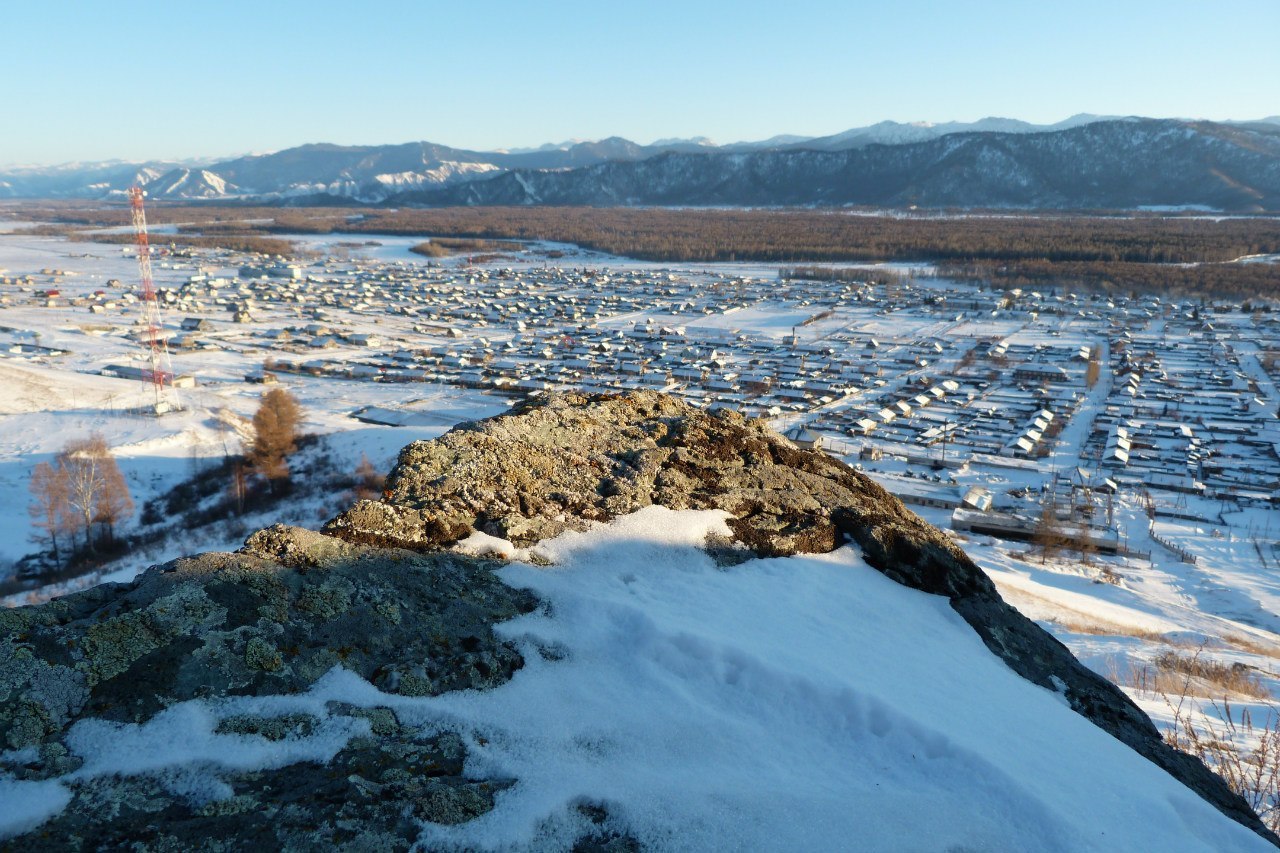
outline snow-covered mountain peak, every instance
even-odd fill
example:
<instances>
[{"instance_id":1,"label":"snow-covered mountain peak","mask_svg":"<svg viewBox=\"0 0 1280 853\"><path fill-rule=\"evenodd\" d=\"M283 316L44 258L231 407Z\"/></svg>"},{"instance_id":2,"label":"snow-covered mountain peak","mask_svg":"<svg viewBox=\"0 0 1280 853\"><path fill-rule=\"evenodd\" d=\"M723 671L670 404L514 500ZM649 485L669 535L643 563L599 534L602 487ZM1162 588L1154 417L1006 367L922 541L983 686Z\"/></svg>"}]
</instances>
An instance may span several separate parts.
<instances>
[{"instance_id":1,"label":"snow-covered mountain peak","mask_svg":"<svg viewBox=\"0 0 1280 853\"><path fill-rule=\"evenodd\" d=\"M893 157L915 157L924 149L910 148L953 136L989 137L989 144L1022 137L1051 150L1060 143L1108 160L1121 150L1146 161L1156 156L1157 127L1190 141L1197 136L1218 147L1251 148L1255 153L1273 151L1276 141L1272 135L1280 117L1250 122L1221 123L1127 117L1120 119L1081 113L1050 126L992 116L969 122L885 121L818 138L790 135L720 146L706 137L664 138L646 146L618 136L590 141L575 139L531 148L481 152L426 142L355 146L316 142L265 155L253 155L215 161L65 164L0 170L0 180L5 198L113 198L134 183L155 184L152 195L175 199L276 198L318 194L375 203L401 193L440 191L463 181L477 186L467 201L494 194L487 180L506 172L522 173L513 187L528 188L549 175L572 173L604 164L632 164L651 161L661 154L699 153L698 163L680 161L688 174L664 178L663 197L676 204L689 203L696 194L676 191L678 182L694 180L694 172L744 167L743 154L776 154L774 166L788 170L812 168L814 152L854 152L876 146L894 149ZM760 172L753 178L762 185L756 204L827 204L840 192L830 184L804 196L768 184L768 173ZM1267 198L1268 171L1255 176L1248 169L1228 181L1248 198ZM1036 169L1023 164L1004 177L1020 188L1013 204L1035 203L1026 191ZM945 188L949 203L976 205L990 203L982 193L967 193L961 185ZM1134 198L1134 204L1214 204L1205 197ZM596 204L643 197L656 187L636 191L594 193ZM1075 173L1097 171L1097 163L1080 162L1070 167ZM1089 135L1108 138L1110 149L1087 145ZM1000 178L971 168L965 180ZM904 195L914 205L926 200L915 190ZM1063 204L1058 192L1041 200L1050 205ZM977 161L991 170L999 159L988 156ZM1241 133L1257 136L1247 146ZM727 203L729 199L709 199L704 203ZM521 203L531 203L523 189Z\"/></svg>"}]
</instances>

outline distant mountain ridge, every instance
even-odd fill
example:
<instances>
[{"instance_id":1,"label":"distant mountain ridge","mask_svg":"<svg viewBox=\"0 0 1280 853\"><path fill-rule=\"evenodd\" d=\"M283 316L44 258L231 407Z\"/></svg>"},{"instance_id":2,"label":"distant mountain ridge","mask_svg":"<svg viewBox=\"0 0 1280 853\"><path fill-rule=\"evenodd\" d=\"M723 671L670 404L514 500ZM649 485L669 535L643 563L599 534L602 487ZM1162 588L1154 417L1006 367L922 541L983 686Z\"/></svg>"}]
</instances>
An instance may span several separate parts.
<instances>
[{"instance_id":1,"label":"distant mountain ridge","mask_svg":"<svg viewBox=\"0 0 1280 853\"><path fill-rule=\"evenodd\" d=\"M324 143L308 144L268 154L245 156L199 166L171 161L89 163L46 167L18 167L0 171L0 198L106 198L121 194L135 183L145 186L152 197L170 199L238 198L267 200L319 194L375 202L408 189L449 184L516 169L568 169L610 161L641 160L664 152L705 150L698 142L675 141L657 146L644 146L616 136L606 139L520 152L478 152L425 142L372 146L346 146Z\"/></svg>"},{"instance_id":2,"label":"distant mountain ridge","mask_svg":"<svg viewBox=\"0 0 1280 853\"><path fill-rule=\"evenodd\" d=\"M693 205L760 206L782 205L1061 208L1201 207L1237 211L1280 211L1280 127L1262 130L1211 123L1158 120L1101 121L1049 133L958 133L916 143L876 144L831 151L796 148L729 154L664 154L637 162L611 162L566 172L514 171L488 180L396 197L395 202L440 205Z\"/></svg>"},{"instance_id":3,"label":"distant mountain ridge","mask_svg":"<svg viewBox=\"0 0 1280 853\"><path fill-rule=\"evenodd\" d=\"M717 145L704 138L659 140L647 146L617 137L513 151L475 151L426 142L373 146L346 146L321 143L218 161L73 164L0 170L0 198L118 198L135 182L146 187L151 198L175 200L318 201L447 205L846 205L1085 208L1202 207L1229 211L1280 211L1280 116L1233 123L1081 114L1049 126L993 117L970 123L881 123L824 137L776 136L768 140Z\"/></svg>"},{"instance_id":4,"label":"distant mountain ridge","mask_svg":"<svg viewBox=\"0 0 1280 853\"><path fill-rule=\"evenodd\" d=\"M845 150L872 144L899 144L925 141L956 133L982 132L987 133L1046 133L1106 120L1123 120L1118 117L1107 117L1088 114L1078 114L1060 122L1049 125L1038 125L1015 119L988 117L971 123L955 122L938 123L924 122L904 123L885 121L866 127L853 129L829 136L798 140L786 147L825 150Z\"/></svg>"}]
</instances>

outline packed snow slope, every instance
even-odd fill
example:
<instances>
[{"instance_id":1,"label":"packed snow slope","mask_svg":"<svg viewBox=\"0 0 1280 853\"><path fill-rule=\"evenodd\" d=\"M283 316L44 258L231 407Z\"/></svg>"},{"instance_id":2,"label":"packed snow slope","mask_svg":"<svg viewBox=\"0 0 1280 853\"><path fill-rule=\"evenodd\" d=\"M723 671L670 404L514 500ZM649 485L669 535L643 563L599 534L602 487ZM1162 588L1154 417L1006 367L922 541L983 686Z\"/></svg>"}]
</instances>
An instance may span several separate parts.
<instances>
[{"instance_id":1,"label":"packed snow slope","mask_svg":"<svg viewBox=\"0 0 1280 853\"><path fill-rule=\"evenodd\" d=\"M130 584L103 586L0 618L0 849L312 849L323 846L393 849L822 849L1253 850L1275 841L1215 776L1164 748L1154 728L1126 698L1008 606L955 545L857 472L730 413L708 414L652 392L613 396L558 395L404 448L382 501L360 503L327 525L327 534L277 526L254 534L237 554L206 554L154 567Z\"/></svg>"}]
</instances>

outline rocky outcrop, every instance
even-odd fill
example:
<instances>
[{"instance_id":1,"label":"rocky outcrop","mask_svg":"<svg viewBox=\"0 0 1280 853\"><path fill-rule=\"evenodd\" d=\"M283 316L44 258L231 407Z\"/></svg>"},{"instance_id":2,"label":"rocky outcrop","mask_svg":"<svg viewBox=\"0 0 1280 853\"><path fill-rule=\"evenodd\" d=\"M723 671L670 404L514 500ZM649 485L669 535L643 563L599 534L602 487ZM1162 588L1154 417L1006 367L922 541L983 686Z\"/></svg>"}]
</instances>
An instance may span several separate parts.
<instances>
[{"instance_id":1,"label":"rocky outcrop","mask_svg":"<svg viewBox=\"0 0 1280 853\"><path fill-rule=\"evenodd\" d=\"M77 770L80 762L65 745L66 730L77 720L90 717L122 723L143 723L186 699L300 694L338 664L355 672L387 693L413 696L499 685L524 663L518 652L493 634L492 625L534 608L533 596L498 582L489 561L448 553L420 554L355 546L304 529L275 527L253 534L238 554L200 554L151 569L131 584L100 586L41 606L0 611L0 729L3 770L27 781L59 777ZM60 816L0 849L212 849L232 835L240 848L308 850L357 842L371 849L407 849L419 830L416 819L455 824L487 811L503 781L464 778L465 749L456 734L424 735L401 725L390 709L329 708L329 712L367 722L368 733L353 738L323 767L318 764L221 775L225 796L204 803L148 775L94 777L69 783L74 798ZM231 716L219 722L217 731L276 741L308 736L318 720L303 713L278 716Z\"/></svg>"},{"instance_id":2,"label":"rocky outcrop","mask_svg":"<svg viewBox=\"0 0 1280 853\"><path fill-rule=\"evenodd\" d=\"M413 443L402 450L381 502L361 502L325 525L325 532L350 542L418 549L435 549L479 530L525 546L570 528L578 529L655 503L674 509L721 509L734 516L728 522L738 542L759 556L829 551L848 540L860 546L868 563L905 586L948 597L954 610L971 625L991 651L1027 680L1063 694L1073 709L1175 776L1227 815L1276 842L1246 803L1198 760L1167 745L1148 717L1114 685L1081 664L1064 645L1003 601L990 580L950 538L909 511L874 481L821 452L798 449L764 425L727 410L709 413L653 391L619 395L559 394L517 406L507 415L460 426L438 440Z\"/></svg>"},{"instance_id":3,"label":"rocky outcrop","mask_svg":"<svg viewBox=\"0 0 1280 853\"><path fill-rule=\"evenodd\" d=\"M58 817L0 849L109 849L132 843L139 849L219 849L220 838L275 849L315 848L407 849L421 820L454 824L484 813L507 780L468 778L463 772L466 744L454 734L409 726L391 707L325 706L326 725L346 718L355 733L330 757L307 765L221 774L221 796L193 797L170 779L75 774L79 760L66 743L70 725L83 718L142 724L184 699L303 694L335 666L345 666L387 694L416 695L496 687L524 663L517 651L494 635L493 625L538 606L530 594L504 586L491 571L497 563L442 550L479 530L523 546L651 505L726 511L734 541L707 542L707 549L725 566L748 556L824 552L855 542L870 565L904 585L945 596L994 653L1022 677L1065 696L1073 709L1178 778L1225 814L1275 842L1245 803L1196 760L1166 746L1154 726L1119 690L1081 665L1064 646L1002 601L986 575L943 533L922 521L866 477L822 453L798 449L763 425L728 411L709 413L653 392L620 395L558 394L520 405L501 417L460 426L438 440L411 444L401 452L382 501L362 501L327 524L322 534L281 526L259 531L235 554L206 554L153 568L130 584L98 587L42 606L0 612L0 769L23 779L63 778L74 800ZM321 722L313 713L295 712L222 716L216 731L266 742L305 740ZM610 827L599 807L586 804L581 849L634 849L634 840Z\"/></svg>"},{"instance_id":4,"label":"rocky outcrop","mask_svg":"<svg viewBox=\"0 0 1280 853\"><path fill-rule=\"evenodd\" d=\"M824 454L802 452L760 423L726 411L713 416L654 391L612 396L558 395L519 406L509 414L459 427L437 440L413 443L402 450L381 502L363 501L325 525L324 532L347 541L419 549L437 548L478 530L524 545L656 504L673 509L722 509L734 517L728 521L737 539L757 553L771 556L830 551L843 540L832 514L837 507L874 514L887 495L866 478ZM886 522L955 551L948 539L913 515L900 512Z\"/></svg>"}]
</instances>

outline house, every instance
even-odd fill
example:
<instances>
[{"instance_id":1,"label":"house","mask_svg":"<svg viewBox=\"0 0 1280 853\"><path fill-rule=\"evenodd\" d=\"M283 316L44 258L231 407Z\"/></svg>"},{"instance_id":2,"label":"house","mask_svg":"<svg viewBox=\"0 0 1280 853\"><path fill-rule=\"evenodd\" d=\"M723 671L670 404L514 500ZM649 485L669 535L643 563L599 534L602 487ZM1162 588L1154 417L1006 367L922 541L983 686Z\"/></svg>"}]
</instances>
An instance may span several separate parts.
<instances>
[{"instance_id":1,"label":"house","mask_svg":"<svg viewBox=\"0 0 1280 853\"><path fill-rule=\"evenodd\" d=\"M978 511L985 512L991 509L993 501L993 495L988 489L974 485L965 490L961 498L961 505L967 508Z\"/></svg>"},{"instance_id":2,"label":"house","mask_svg":"<svg viewBox=\"0 0 1280 853\"><path fill-rule=\"evenodd\" d=\"M1066 370L1058 365L1035 362L1021 364L1014 369L1014 381L1039 382L1053 382L1064 383L1070 380Z\"/></svg>"},{"instance_id":3,"label":"house","mask_svg":"<svg viewBox=\"0 0 1280 853\"><path fill-rule=\"evenodd\" d=\"M802 449L816 450L821 449L823 442L822 436L812 431L802 423L783 431L783 436Z\"/></svg>"}]
</instances>

